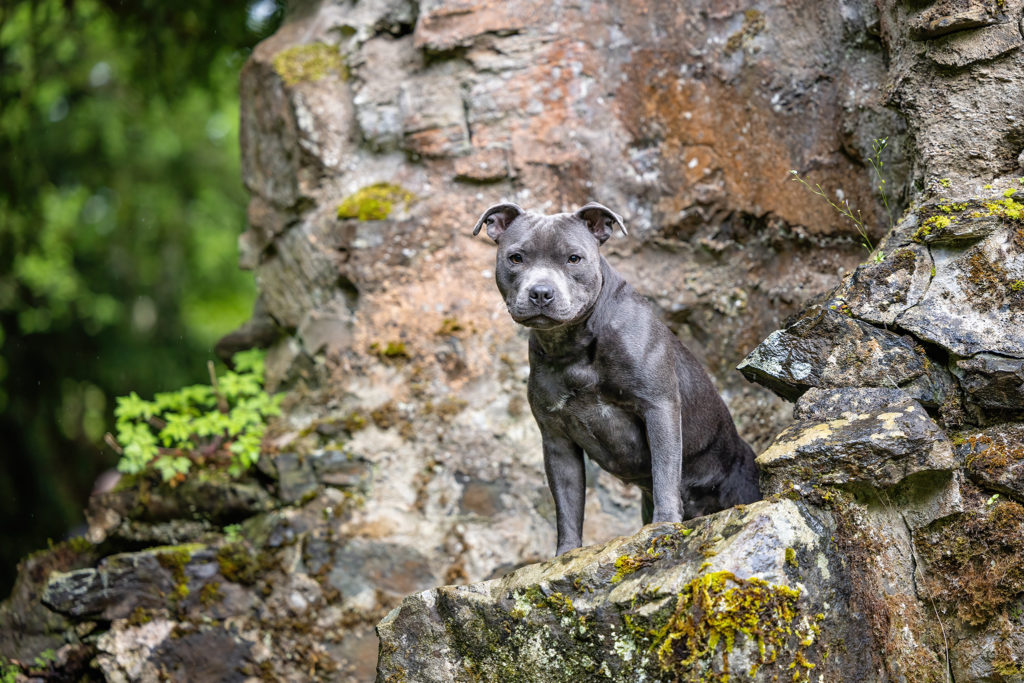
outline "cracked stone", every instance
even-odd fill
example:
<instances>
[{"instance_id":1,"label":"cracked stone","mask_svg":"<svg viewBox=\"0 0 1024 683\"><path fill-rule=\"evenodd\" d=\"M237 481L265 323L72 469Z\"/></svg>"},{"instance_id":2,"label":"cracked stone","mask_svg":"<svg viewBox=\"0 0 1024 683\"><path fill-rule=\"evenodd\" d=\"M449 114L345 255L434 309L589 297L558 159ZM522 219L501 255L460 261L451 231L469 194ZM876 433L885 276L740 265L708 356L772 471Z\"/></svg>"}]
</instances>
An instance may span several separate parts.
<instances>
[{"instance_id":1,"label":"cracked stone","mask_svg":"<svg viewBox=\"0 0 1024 683\"><path fill-rule=\"evenodd\" d=\"M918 473L954 470L957 464L950 441L942 430L928 415L920 404L898 389L861 388L811 389L800 399L794 412L797 421L778 435L772 445L757 457L764 493L786 492L791 482L886 489Z\"/></svg>"}]
</instances>

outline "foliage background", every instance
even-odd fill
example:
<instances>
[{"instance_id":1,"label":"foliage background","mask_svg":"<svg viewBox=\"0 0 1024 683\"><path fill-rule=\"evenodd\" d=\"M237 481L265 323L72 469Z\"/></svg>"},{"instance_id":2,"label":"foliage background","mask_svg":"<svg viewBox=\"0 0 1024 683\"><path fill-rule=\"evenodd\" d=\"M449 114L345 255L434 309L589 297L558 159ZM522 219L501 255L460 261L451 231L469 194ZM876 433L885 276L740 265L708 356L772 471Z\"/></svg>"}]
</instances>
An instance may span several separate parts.
<instances>
[{"instance_id":1,"label":"foliage background","mask_svg":"<svg viewBox=\"0 0 1024 683\"><path fill-rule=\"evenodd\" d=\"M19 556L73 531L97 474L115 464L117 456L103 444L103 434L112 428L113 398L133 390L144 396L207 379L205 366L217 338L241 324L249 315L256 291L250 275L236 268L236 238L244 227L246 195L240 179L238 141L238 73L252 46L275 29L282 11L275 0L165 2L161 0L29 0L0 4L0 532L0 597L8 592Z\"/></svg>"}]
</instances>

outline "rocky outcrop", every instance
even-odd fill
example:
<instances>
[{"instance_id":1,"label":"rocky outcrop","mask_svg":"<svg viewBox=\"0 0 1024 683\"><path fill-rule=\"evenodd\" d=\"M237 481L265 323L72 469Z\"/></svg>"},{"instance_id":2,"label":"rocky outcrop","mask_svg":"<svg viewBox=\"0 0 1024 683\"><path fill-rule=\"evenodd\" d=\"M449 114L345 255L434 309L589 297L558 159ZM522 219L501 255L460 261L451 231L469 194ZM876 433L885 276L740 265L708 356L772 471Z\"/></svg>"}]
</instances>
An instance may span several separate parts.
<instances>
[{"instance_id":1,"label":"rocky outcrop","mask_svg":"<svg viewBox=\"0 0 1024 683\"><path fill-rule=\"evenodd\" d=\"M781 677L870 680L875 672L870 650L849 645L863 641L864 617L852 611L847 591L848 573L829 536L837 531L833 514L783 498L757 503L679 525L656 524L631 537L573 551L554 560L525 567L499 579L473 585L436 588L408 598L377 627L382 639L379 680L458 681L478 680L557 681L590 680L636 681L731 675L743 679L755 673L766 680Z\"/></svg>"},{"instance_id":2,"label":"rocky outcrop","mask_svg":"<svg viewBox=\"0 0 1024 683\"><path fill-rule=\"evenodd\" d=\"M927 9L883 1L879 26L890 60L891 101L911 122L913 179L920 190L866 263L756 347L738 367L749 378L796 402L795 418L758 457L768 501L714 515L671 532L649 528L640 534L519 571L495 582L428 590L408 598L378 626L382 641L377 680L398 680L414 670L426 680L524 678L552 670L568 679L701 680L723 677L778 681L780 663L793 680L930 680L1015 681L1024 678L1021 602L1024 597L1024 508L1018 483L1022 412L1019 301L1024 207L1014 198L1024 187L1018 159L1024 130L1010 102L1021 97L1013 81L1024 65L1020 50L1023 3L936 3ZM771 525L801 528L784 509L797 510L807 532L796 542ZM792 597L769 615L757 610L765 595ZM768 644L783 619L790 639ZM439 653L444 665L429 663L430 652Z\"/></svg>"}]
</instances>

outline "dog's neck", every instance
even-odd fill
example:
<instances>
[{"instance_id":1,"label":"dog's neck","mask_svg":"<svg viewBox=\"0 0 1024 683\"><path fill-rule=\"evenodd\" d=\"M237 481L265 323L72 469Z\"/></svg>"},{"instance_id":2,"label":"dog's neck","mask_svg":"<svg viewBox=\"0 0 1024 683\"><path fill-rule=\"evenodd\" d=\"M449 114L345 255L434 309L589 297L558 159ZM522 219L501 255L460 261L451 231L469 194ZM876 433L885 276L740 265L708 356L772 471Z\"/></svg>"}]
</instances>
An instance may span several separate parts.
<instances>
[{"instance_id":1,"label":"dog's neck","mask_svg":"<svg viewBox=\"0 0 1024 683\"><path fill-rule=\"evenodd\" d=\"M595 315L602 307L621 278L611 267L603 257L601 257L601 289L594 302L581 317L572 322L555 328L543 330L533 328L530 335L531 347L549 359L565 358L570 359L588 354L598 335L596 322L600 315Z\"/></svg>"}]
</instances>

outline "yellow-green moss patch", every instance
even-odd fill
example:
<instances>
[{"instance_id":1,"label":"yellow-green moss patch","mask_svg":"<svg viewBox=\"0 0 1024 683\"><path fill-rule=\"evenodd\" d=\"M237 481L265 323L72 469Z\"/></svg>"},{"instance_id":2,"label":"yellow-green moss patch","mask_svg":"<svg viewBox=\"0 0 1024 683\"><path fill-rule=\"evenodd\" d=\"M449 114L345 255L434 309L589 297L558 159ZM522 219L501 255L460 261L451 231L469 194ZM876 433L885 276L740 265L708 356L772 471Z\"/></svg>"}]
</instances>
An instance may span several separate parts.
<instances>
[{"instance_id":1,"label":"yellow-green moss patch","mask_svg":"<svg viewBox=\"0 0 1024 683\"><path fill-rule=\"evenodd\" d=\"M218 549L217 558L220 574L228 581L245 585L251 585L256 581L260 573L260 563L254 558L245 544L240 542L227 544Z\"/></svg>"},{"instance_id":2,"label":"yellow-green moss patch","mask_svg":"<svg viewBox=\"0 0 1024 683\"><path fill-rule=\"evenodd\" d=\"M748 674L753 677L761 666L776 662L787 649L792 649L790 668L795 670L793 680L807 679L807 672L816 666L804 658L801 649L813 643L815 633L808 627L806 635L797 631L799 590L767 582L755 577L743 579L726 570L699 576L688 583L678 595L674 610L663 626L651 632L651 650L655 652L662 670L675 675L693 672L699 662L710 663L718 651L722 652L722 679L728 679L730 655L740 634L757 643L757 658ZM796 636L799 644L789 647L790 636Z\"/></svg>"},{"instance_id":3,"label":"yellow-green moss patch","mask_svg":"<svg viewBox=\"0 0 1024 683\"><path fill-rule=\"evenodd\" d=\"M349 78L348 70L337 47L321 43L314 43L306 45L300 45L283 50L274 57L273 62L274 69L289 87L302 82L311 82L319 80L334 72L345 81Z\"/></svg>"},{"instance_id":4,"label":"yellow-green moss patch","mask_svg":"<svg viewBox=\"0 0 1024 683\"><path fill-rule=\"evenodd\" d=\"M741 49L746 47L752 42L754 38L764 30L766 23L764 16L759 10L753 9L749 9L744 12L744 20L741 29L728 38L724 52L728 56Z\"/></svg>"},{"instance_id":5,"label":"yellow-green moss patch","mask_svg":"<svg viewBox=\"0 0 1024 683\"><path fill-rule=\"evenodd\" d=\"M404 342L400 341L390 341L383 344L375 342L370 345L370 351L383 359L390 359L409 358L410 355Z\"/></svg>"},{"instance_id":6,"label":"yellow-green moss patch","mask_svg":"<svg viewBox=\"0 0 1024 683\"><path fill-rule=\"evenodd\" d=\"M949 217L936 215L926 219L914 234L912 239L917 242L921 241L935 230L940 230L951 225L952 221Z\"/></svg>"},{"instance_id":7,"label":"yellow-green moss patch","mask_svg":"<svg viewBox=\"0 0 1024 683\"><path fill-rule=\"evenodd\" d=\"M666 534L653 538L647 548L630 555L623 555L616 559L614 566L616 571L611 580L613 584L618 582L643 567L651 564L663 556L664 549L678 547L681 539L691 534L693 530L679 525L676 534Z\"/></svg>"},{"instance_id":8,"label":"yellow-green moss patch","mask_svg":"<svg viewBox=\"0 0 1024 683\"><path fill-rule=\"evenodd\" d=\"M415 200L415 195L401 186L388 183L377 183L362 188L342 201L338 207L337 214L339 219L357 219L362 221L377 220L383 220L389 217L397 204L407 206Z\"/></svg>"}]
</instances>

